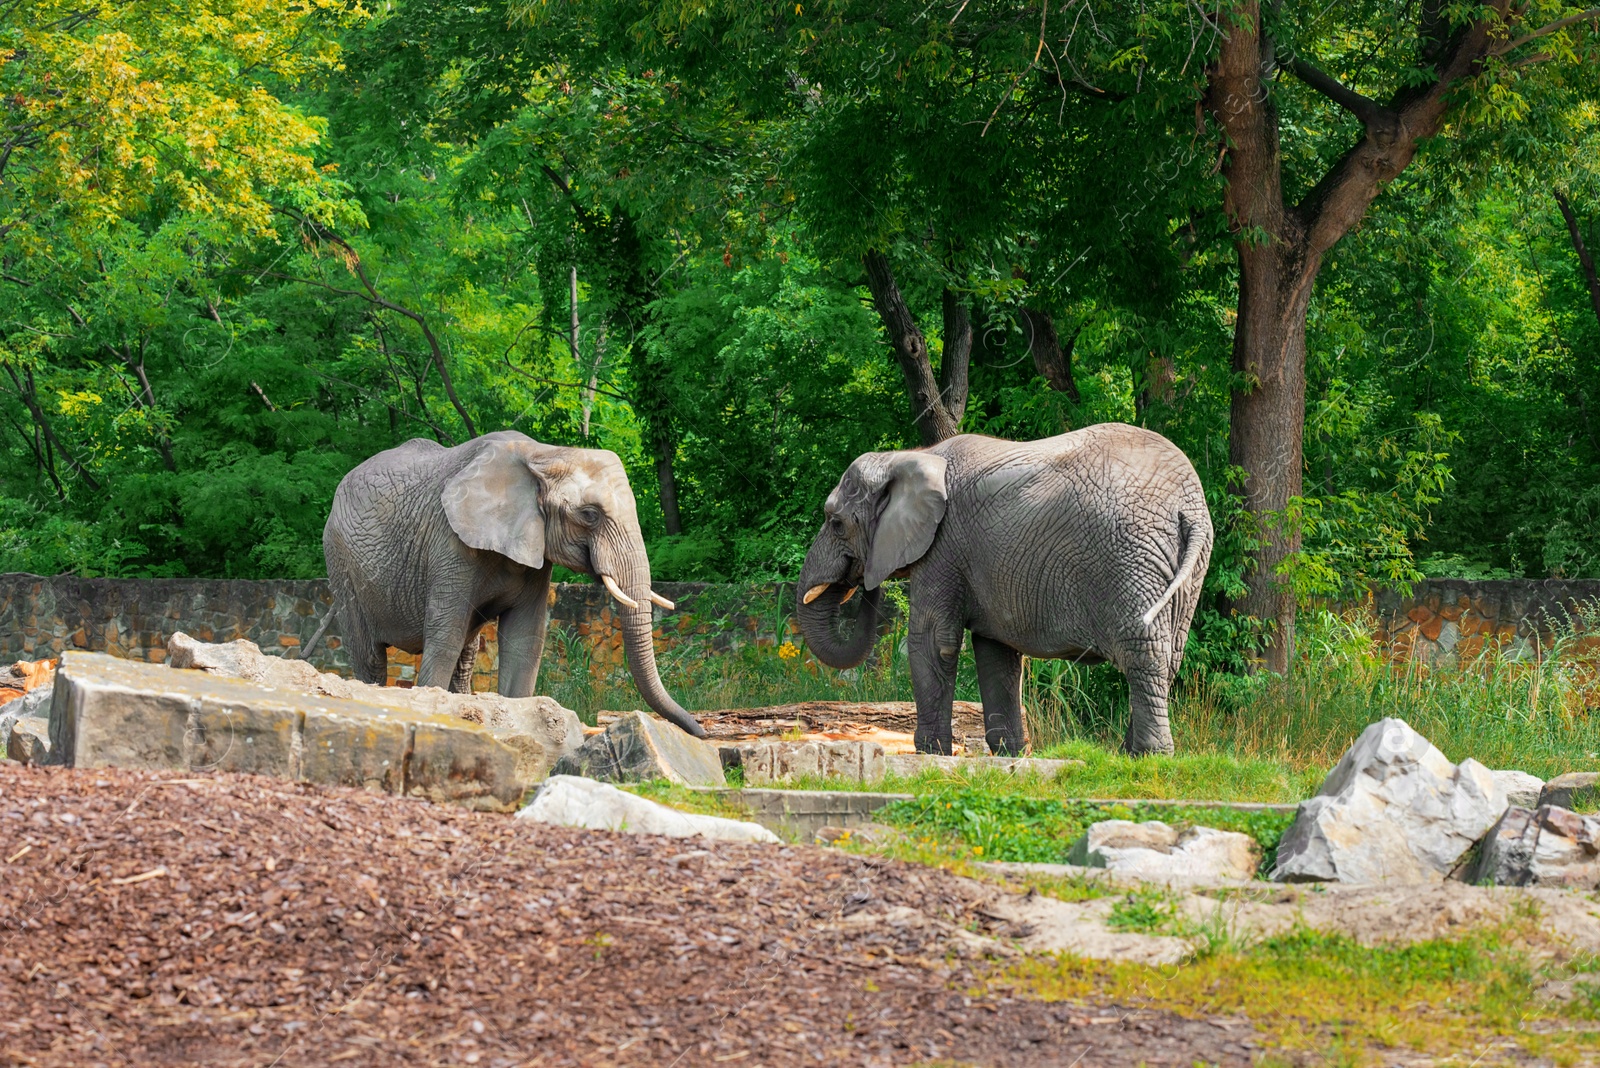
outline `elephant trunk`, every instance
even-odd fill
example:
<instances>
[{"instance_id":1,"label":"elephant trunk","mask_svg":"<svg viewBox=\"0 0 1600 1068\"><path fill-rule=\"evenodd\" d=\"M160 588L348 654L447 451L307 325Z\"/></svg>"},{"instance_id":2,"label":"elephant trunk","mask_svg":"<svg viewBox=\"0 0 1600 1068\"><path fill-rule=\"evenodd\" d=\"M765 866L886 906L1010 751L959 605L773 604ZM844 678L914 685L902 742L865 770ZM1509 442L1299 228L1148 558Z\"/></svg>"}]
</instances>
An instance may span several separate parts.
<instances>
[{"instance_id":1,"label":"elephant trunk","mask_svg":"<svg viewBox=\"0 0 1600 1068\"><path fill-rule=\"evenodd\" d=\"M797 619L808 648L821 662L836 669L851 669L864 661L876 642L882 587L857 595L860 607L853 622L855 629L847 636L840 636L840 625L845 620L840 606L855 592L850 580L859 581L851 562L826 545L814 544L801 571L797 585ZM818 592L807 602L808 592L826 586Z\"/></svg>"},{"instance_id":2,"label":"elephant trunk","mask_svg":"<svg viewBox=\"0 0 1600 1068\"><path fill-rule=\"evenodd\" d=\"M630 671L642 698L652 710L694 737L707 737L704 728L672 698L662 683L654 655L651 577L641 538L615 530L595 562L598 573L610 577L637 607L627 607L619 599L613 608L622 616L623 643Z\"/></svg>"}]
</instances>

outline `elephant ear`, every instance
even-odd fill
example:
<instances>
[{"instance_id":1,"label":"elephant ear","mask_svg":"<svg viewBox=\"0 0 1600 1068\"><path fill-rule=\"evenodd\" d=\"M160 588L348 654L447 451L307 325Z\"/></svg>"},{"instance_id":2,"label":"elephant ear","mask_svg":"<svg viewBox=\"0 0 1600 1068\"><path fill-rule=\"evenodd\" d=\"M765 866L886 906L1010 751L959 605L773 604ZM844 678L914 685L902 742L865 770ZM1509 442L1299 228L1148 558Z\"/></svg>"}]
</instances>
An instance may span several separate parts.
<instances>
[{"instance_id":1,"label":"elephant ear","mask_svg":"<svg viewBox=\"0 0 1600 1068\"><path fill-rule=\"evenodd\" d=\"M476 549L495 552L529 568L543 568L545 561L545 519L539 503L539 486L527 461L513 442L487 442L461 471L447 481L441 493L441 503L451 527L466 545Z\"/></svg>"},{"instance_id":2,"label":"elephant ear","mask_svg":"<svg viewBox=\"0 0 1600 1068\"><path fill-rule=\"evenodd\" d=\"M892 454L883 472L884 479L868 558L865 564L864 586L868 590L874 590L892 573L917 561L928 551L946 511L946 458L935 454L909 451Z\"/></svg>"}]
</instances>

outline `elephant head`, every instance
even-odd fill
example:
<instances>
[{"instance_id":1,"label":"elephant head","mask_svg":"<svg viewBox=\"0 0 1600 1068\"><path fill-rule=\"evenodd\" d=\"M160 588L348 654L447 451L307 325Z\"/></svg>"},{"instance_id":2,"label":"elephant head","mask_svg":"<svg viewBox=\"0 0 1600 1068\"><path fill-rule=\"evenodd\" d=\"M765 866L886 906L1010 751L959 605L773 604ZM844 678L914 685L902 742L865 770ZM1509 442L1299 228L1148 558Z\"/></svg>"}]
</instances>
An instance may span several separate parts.
<instances>
[{"instance_id":1,"label":"elephant head","mask_svg":"<svg viewBox=\"0 0 1600 1068\"><path fill-rule=\"evenodd\" d=\"M809 649L824 663L843 670L863 662L874 643L884 580L919 560L930 548L946 510L946 458L922 451L867 453L853 462L825 503L825 520L808 553L796 586L800 594L797 617ZM840 637L841 608L863 588L862 603L852 635Z\"/></svg>"},{"instance_id":2,"label":"elephant head","mask_svg":"<svg viewBox=\"0 0 1600 1068\"><path fill-rule=\"evenodd\" d=\"M600 579L621 610L624 645L630 670L643 699L655 712L696 737L706 737L702 726L664 690L654 656L652 603L671 609L673 605L652 590L649 566L631 487L620 459L610 451L545 445L511 431L486 435L476 456L444 484L440 499L452 530L469 547L497 553L531 568L543 568L548 561Z\"/></svg>"}]
</instances>

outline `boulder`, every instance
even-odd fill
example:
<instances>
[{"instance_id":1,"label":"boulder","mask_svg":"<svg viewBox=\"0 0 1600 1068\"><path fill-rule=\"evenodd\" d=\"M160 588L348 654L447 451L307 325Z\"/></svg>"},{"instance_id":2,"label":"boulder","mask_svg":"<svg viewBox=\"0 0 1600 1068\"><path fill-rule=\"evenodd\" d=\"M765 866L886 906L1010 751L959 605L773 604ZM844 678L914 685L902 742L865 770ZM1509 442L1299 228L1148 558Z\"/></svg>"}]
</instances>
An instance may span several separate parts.
<instances>
[{"instance_id":1,"label":"boulder","mask_svg":"<svg viewBox=\"0 0 1600 1068\"><path fill-rule=\"evenodd\" d=\"M1582 816L1562 808L1545 805L1533 811L1523 807L1509 807L1481 843L1476 857L1461 875L1468 883L1511 886L1540 886L1592 890L1600 887L1600 819Z\"/></svg>"},{"instance_id":2,"label":"boulder","mask_svg":"<svg viewBox=\"0 0 1600 1068\"><path fill-rule=\"evenodd\" d=\"M1529 808L1537 807L1540 795L1545 785L1544 781L1535 776L1525 772L1513 770L1491 771L1496 787L1505 794L1508 805Z\"/></svg>"},{"instance_id":3,"label":"boulder","mask_svg":"<svg viewBox=\"0 0 1600 1068\"><path fill-rule=\"evenodd\" d=\"M112 766L180 771L231 771L366 788L487 810L514 810L531 784L518 775L519 753L481 725L454 716L424 713L408 707L304 693L293 688L264 686L234 678L73 651L66 654L57 675L50 722L52 759L76 767Z\"/></svg>"},{"instance_id":4,"label":"boulder","mask_svg":"<svg viewBox=\"0 0 1600 1068\"><path fill-rule=\"evenodd\" d=\"M51 763L48 721L35 717L25 717L14 721L5 737L6 756L23 764L37 766Z\"/></svg>"},{"instance_id":5,"label":"boulder","mask_svg":"<svg viewBox=\"0 0 1600 1068\"><path fill-rule=\"evenodd\" d=\"M638 782L662 779L681 785L694 786L721 786L726 781L720 752L714 744L693 737L665 721L636 710L620 716L603 731L588 738L574 754L562 757L551 770L552 775L580 776L605 781Z\"/></svg>"},{"instance_id":6,"label":"boulder","mask_svg":"<svg viewBox=\"0 0 1600 1068\"><path fill-rule=\"evenodd\" d=\"M1293 824L1280 841L1273 879L1290 882L1327 881L1368 884L1400 884L1441 882L1507 809L1505 796L1487 768L1470 758L1456 766L1401 719L1387 718L1367 727L1326 779L1318 795L1300 804Z\"/></svg>"},{"instance_id":7,"label":"boulder","mask_svg":"<svg viewBox=\"0 0 1600 1068\"><path fill-rule=\"evenodd\" d=\"M720 817L685 813L626 792L608 784L581 777L553 774L540 788L532 802L517 814L518 818L562 826L687 838L697 836L709 839L750 842L778 842L777 836L759 824Z\"/></svg>"},{"instance_id":8,"label":"boulder","mask_svg":"<svg viewBox=\"0 0 1600 1068\"><path fill-rule=\"evenodd\" d=\"M791 782L802 777L845 780L852 782L872 782L884 778L885 758L883 746L873 742L850 741L765 742L743 743L734 748L735 764L743 769L745 786L759 786Z\"/></svg>"},{"instance_id":9,"label":"boulder","mask_svg":"<svg viewBox=\"0 0 1600 1068\"><path fill-rule=\"evenodd\" d=\"M171 666L239 679L295 692L358 701L428 715L452 716L483 726L517 753L517 774L529 784L543 779L559 758L575 754L585 739L578 715L545 695L516 699L488 693L459 694L433 687L404 688L377 686L319 671L307 662L266 655L252 642L241 640L217 644L201 642L179 631L168 642Z\"/></svg>"},{"instance_id":10,"label":"boulder","mask_svg":"<svg viewBox=\"0 0 1600 1068\"><path fill-rule=\"evenodd\" d=\"M1259 844L1249 835L1203 827L1175 828L1158 821L1134 822L1123 820L1109 820L1095 823L1070 847L1067 862L1077 866L1101 868L1144 879L1247 880L1254 878L1261 856Z\"/></svg>"},{"instance_id":11,"label":"boulder","mask_svg":"<svg viewBox=\"0 0 1600 1068\"><path fill-rule=\"evenodd\" d=\"M14 723L23 718L47 718L53 696L53 685L46 685L27 692L18 698L0 706L0 740L8 737Z\"/></svg>"},{"instance_id":12,"label":"boulder","mask_svg":"<svg viewBox=\"0 0 1600 1068\"><path fill-rule=\"evenodd\" d=\"M1544 785L1537 799L1537 806L1553 806L1571 810L1600 808L1600 773L1590 772L1574 772L1558 776Z\"/></svg>"}]
</instances>

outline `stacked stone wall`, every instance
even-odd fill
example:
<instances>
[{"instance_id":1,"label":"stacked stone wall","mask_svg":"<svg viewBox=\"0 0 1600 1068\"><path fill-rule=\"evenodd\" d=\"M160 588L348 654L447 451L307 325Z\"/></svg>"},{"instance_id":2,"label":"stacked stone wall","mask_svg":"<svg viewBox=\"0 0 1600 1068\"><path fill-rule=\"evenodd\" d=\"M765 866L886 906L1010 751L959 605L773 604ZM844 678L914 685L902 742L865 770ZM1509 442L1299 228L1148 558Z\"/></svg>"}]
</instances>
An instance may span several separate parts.
<instances>
[{"instance_id":1,"label":"stacked stone wall","mask_svg":"<svg viewBox=\"0 0 1600 1068\"><path fill-rule=\"evenodd\" d=\"M333 597L325 580L93 579L0 574L0 663L57 657L66 649L81 649L152 662L164 661L170 635L179 630L205 641L251 640L268 653L297 656L309 646L308 661L322 670L350 673L337 618L329 619ZM655 589L678 605L674 612L655 609L657 652L667 652L690 640L711 651L729 652L745 644L775 644L794 636L792 586L775 584L743 586L660 582ZM603 587L590 583L566 583L553 586L550 629L544 657L547 664L581 654L596 678L624 666L621 618ZM482 631L473 689L494 690L497 684L498 642L494 623ZM420 657L390 649L388 679L391 685L412 686Z\"/></svg>"},{"instance_id":2,"label":"stacked stone wall","mask_svg":"<svg viewBox=\"0 0 1600 1068\"><path fill-rule=\"evenodd\" d=\"M169 635L180 630L204 641L250 640L269 653L299 655L322 630L307 659L320 669L348 674L349 664L336 618L329 621L333 596L324 580L89 579L0 574L0 663L56 657L65 649L82 649L153 662L165 660ZM1392 590L1375 590L1370 603L1379 640L1396 655L1433 663L1476 656L1493 643L1513 655L1536 655L1561 635L1576 635L1578 642L1600 646L1600 626L1592 637L1585 634L1590 609L1600 610L1600 581L1433 579L1417 584L1408 596ZM655 610L657 650L666 654L688 642L708 651L727 652L747 644L775 644L798 637L792 614L795 593L789 584L731 585L664 583L657 590L678 604L676 611ZM555 585L546 664L583 657L593 675L601 677L624 666L621 619L603 588L590 582ZM473 688L493 691L497 682L497 635L492 623L482 634ZM413 684L419 657L391 649L389 683L404 686Z\"/></svg>"},{"instance_id":3,"label":"stacked stone wall","mask_svg":"<svg viewBox=\"0 0 1600 1068\"><path fill-rule=\"evenodd\" d=\"M1381 589L1374 592L1372 603L1377 622L1376 638L1398 658L1409 658L1429 663L1469 660L1496 646L1503 655L1518 659L1538 656L1563 638L1588 650L1600 645L1600 580L1472 580L1440 578L1417 583L1409 595Z\"/></svg>"}]
</instances>

